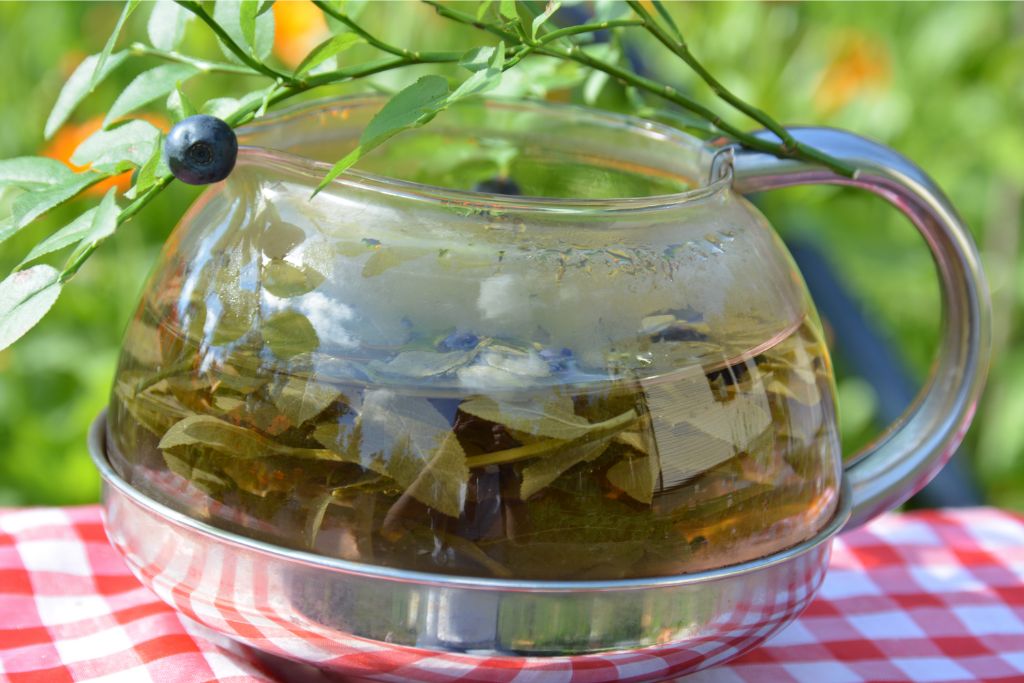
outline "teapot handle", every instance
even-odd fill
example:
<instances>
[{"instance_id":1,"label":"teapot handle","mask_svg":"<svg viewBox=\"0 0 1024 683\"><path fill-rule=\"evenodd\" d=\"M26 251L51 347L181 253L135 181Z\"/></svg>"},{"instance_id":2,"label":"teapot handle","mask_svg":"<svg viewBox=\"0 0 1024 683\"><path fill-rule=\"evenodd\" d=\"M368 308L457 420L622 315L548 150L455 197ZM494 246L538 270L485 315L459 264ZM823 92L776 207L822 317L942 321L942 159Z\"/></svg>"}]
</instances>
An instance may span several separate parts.
<instances>
[{"instance_id":1,"label":"teapot handle","mask_svg":"<svg viewBox=\"0 0 1024 683\"><path fill-rule=\"evenodd\" d=\"M955 451L972 419L988 367L990 348L990 301L977 250L964 223L936 184L916 165L889 148L846 131L824 128L793 128L789 130L798 141L814 147L858 169L851 179L820 166L732 147L733 187L742 194L804 184L827 183L863 188L887 200L907 216L928 243L940 276L943 307L941 342L929 380L909 408L882 435L845 464L845 475L853 493L853 511L846 528L853 528L902 503L929 482ZM725 173L729 153L719 152L711 174ZM766 140L776 140L770 133L757 133Z\"/></svg>"}]
</instances>

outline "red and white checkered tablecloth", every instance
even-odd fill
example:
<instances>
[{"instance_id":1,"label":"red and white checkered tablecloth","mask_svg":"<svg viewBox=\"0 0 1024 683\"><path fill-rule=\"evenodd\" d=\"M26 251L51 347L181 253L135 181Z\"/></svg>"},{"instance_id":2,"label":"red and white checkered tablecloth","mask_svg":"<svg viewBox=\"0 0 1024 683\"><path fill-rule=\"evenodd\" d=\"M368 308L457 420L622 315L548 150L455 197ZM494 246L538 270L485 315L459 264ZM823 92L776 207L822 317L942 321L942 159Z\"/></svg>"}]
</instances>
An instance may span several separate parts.
<instances>
[{"instance_id":1,"label":"red and white checkered tablecloth","mask_svg":"<svg viewBox=\"0 0 1024 683\"><path fill-rule=\"evenodd\" d=\"M889 681L967 682L982 681L1024 681L1024 517L985 508L886 515L862 529L844 535L836 542L828 575L819 596L796 622L762 647L725 666L679 679L680 683L850 683ZM274 672L246 650L179 616L136 581L104 535L98 507L0 510L0 680L15 683L60 683L64 681L190 683L217 681L236 683L280 683Z\"/></svg>"}]
</instances>

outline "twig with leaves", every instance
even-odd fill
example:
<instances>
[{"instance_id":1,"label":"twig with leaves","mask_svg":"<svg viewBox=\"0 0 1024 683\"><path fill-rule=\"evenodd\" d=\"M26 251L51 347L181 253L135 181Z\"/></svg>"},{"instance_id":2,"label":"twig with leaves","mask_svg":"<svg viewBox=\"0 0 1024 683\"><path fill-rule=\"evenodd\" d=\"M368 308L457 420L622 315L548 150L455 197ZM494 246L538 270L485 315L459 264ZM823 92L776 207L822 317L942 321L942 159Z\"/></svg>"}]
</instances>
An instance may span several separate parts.
<instances>
[{"instance_id":1,"label":"twig with leaves","mask_svg":"<svg viewBox=\"0 0 1024 683\"><path fill-rule=\"evenodd\" d=\"M821 164L842 175L853 176L852 168L794 140L772 117L735 96L697 61L667 9L655 0L656 17L641 2L614 3L611 12L582 24L553 26L561 5L504 0L480 2L472 15L455 6L424 0L440 17L484 31L498 39L497 45L460 51L422 51L391 44L361 24L358 5L347 9L343 0L317 0L315 4L332 22L333 34L312 50L291 72L269 61L274 35L272 0L217 0L211 13L196 0L162 0L150 4L149 45L134 41L126 50L114 51L127 20L141 5L140 0L127 1L101 53L87 57L67 80L45 125L45 136L52 137L97 85L132 58L156 58L166 62L134 77L111 105L102 128L77 148L71 161L89 168L77 174L52 158L24 157L0 161L0 185L20 191L9 215L0 219L0 243L28 227L43 215L97 183L128 170L137 170L123 209L112 190L99 204L41 241L0 285L0 350L13 343L41 319L96 248L144 208L174 180L163 160L163 133L143 119L125 119L162 98L175 123L202 110L238 127L263 116L269 109L296 96L330 85L363 81L374 75L416 65L458 66L470 74L453 88L445 75L427 74L393 95L363 131L357 147L334 165L317 188L318 192L367 153L403 131L426 124L440 112L460 100L487 92L499 84L503 73L539 57L576 66L584 78L596 73L683 109L708 123L709 129L750 149ZM594 35L611 31L617 41L651 35L697 73L723 102L778 136L776 143L750 134L727 122L722 116L676 88L633 72L622 60L596 48ZM265 79L264 86L234 99L218 98L196 108L181 88L187 81L206 74L233 74ZM197 18L216 38L230 64L178 51L190 18ZM346 51L358 44L368 45L385 56L343 66L335 63ZM73 250L61 268L33 262L71 246Z\"/></svg>"}]
</instances>

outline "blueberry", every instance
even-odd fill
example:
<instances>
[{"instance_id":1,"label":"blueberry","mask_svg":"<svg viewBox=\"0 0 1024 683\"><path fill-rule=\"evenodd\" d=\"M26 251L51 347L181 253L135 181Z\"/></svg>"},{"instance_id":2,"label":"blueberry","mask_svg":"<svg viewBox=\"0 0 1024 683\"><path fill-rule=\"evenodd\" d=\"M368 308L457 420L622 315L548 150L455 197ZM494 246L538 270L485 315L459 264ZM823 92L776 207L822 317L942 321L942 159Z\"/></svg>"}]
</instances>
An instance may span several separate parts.
<instances>
[{"instance_id":1,"label":"blueberry","mask_svg":"<svg viewBox=\"0 0 1024 683\"><path fill-rule=\"evenodd\" d=\"M223 120L207 115L195 115L182 120L173 127L167 137L164 149L164 158L174 176L186 184L201 185L221 181L229 175L235 164L238 148L237 139L233 130Z\"/></svg>"},{"instance_id":2,"label":"blueberry","mask_svg":"<svg viewBox=\"0 0 1024 683\"><path fill-rule=\"evenodd\" d=\"M496 177L477 183L473 188L473 192L501 195L521 195L522 193L518 185L512 179L505 177Z\"/></svg>"},{"instance_id":3,"label":"blueberry","mask_svg":"<svg viewBox=\"0 0 1024 683\"><path fill-rule=\"evenodd\" d=\"M459 330L457 330L449 335L439 343L439 348L443 351L467 351L476 348L479 343L479 337L471 332Z\"/></svg>"}]
</instances>

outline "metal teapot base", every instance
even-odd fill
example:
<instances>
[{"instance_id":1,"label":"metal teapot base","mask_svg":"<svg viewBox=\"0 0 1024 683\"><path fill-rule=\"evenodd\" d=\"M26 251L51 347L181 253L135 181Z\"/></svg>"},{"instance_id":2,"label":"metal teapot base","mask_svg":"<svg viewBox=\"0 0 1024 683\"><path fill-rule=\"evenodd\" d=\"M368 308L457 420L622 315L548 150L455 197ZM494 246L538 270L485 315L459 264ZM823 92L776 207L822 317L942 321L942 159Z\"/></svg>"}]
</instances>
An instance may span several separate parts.
<instances>
[{"instance_id":1,"label":"metal teapot base","mask_svg":"<svg viewBox=\"0 0 1024 683\"><path fill-rule=\"evenodd\" d=\"M270 655L312 665L318 670L377 680L510 681L524 675L556 674L557 680L616 681L657 681L721 664L755 647L793 620L806 607L823 581L830 554L832 537L842 529L850 514L850 493L844 485L836 515L816 536L787 550L750 562L693 574L631 580L566 582L501 580L429 574L354 563L275 546L218 529L173 510L139 493L112 470L105 452L105 415L99 416L90 433L90 451L103 479L104 520L107 534L140 581L176 610L228 637Z\"/></svg>"}]
</instances>

